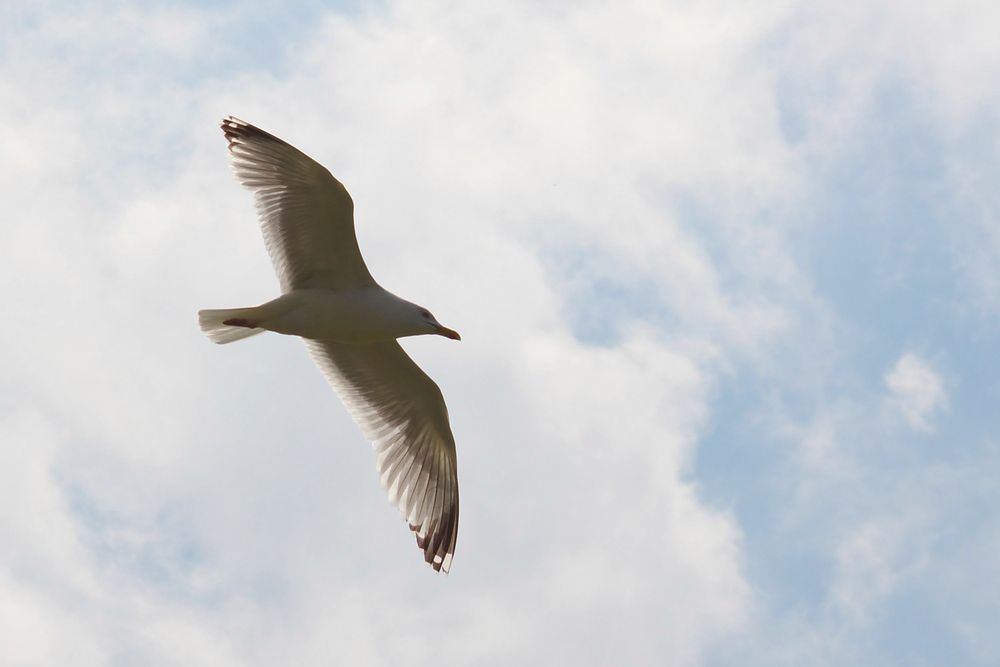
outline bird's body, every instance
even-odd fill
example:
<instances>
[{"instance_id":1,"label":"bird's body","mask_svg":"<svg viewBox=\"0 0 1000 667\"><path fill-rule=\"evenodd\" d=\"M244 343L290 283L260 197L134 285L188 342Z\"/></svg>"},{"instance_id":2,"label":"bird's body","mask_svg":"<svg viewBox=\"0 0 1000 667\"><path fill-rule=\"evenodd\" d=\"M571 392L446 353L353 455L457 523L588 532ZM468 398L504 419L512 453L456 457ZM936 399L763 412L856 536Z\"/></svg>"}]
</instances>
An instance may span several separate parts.
<instances>
[{"instance_id":1,"label":"bird's body","mask_svg":"<svg viewBox=\"0 0 1000 667\"><path fill-rule=\"evenodd\" d=\"M239 313L230 312L221 323L240 320L236 327L263 330L315 340L327 339L343 343L360 343L383 342L403 337L442 332L428 323L412 319L411 312L419 307L398 297L377 285L357 288L339 289L312 288L293 290L255 308L237 309ZM217 311L201 311L209 314Z\"/></svg>"},{"instance_id":2,"label":"bird's body","mask_svg":"<svg viewBox=\"0 0 1000 667\"><path fill-rule=\"evenodd\" d=\"M325 168L284 141L231 116L222 123L237 178L255 193L261 228L282 289L281 296L256 307L199 311L199 326L214 343L229 343L264 331L299 336L376 451L380 480L412 529L427 561L436 570L449 570L456 543L458 522L458 489L455 444L442 394L436 384L412 361L395 339L429 333L459 340L458 333L441 325L426 309L393 295L375 282L362 259L354 231L353 203L346 189Z\"/></svg>"}]
</instances>

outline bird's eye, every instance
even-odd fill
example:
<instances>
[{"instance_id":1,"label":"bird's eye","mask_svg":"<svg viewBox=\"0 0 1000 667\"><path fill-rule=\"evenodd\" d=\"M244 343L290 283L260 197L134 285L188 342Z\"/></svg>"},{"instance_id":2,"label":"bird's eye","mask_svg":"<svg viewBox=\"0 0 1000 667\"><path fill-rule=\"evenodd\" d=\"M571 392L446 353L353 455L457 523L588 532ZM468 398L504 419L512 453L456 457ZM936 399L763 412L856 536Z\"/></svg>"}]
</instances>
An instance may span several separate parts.
<instances>
[{"instance_id":1,"label":"bird's eye","mask_svg":"<svg viewBox=\"0 0 1000 667\"><path fill-rule=\"evenodd\" d=\"M421 311L421 316L427 319L431 318L429 311L425 310Z\"/></svg>"}]
</instances>

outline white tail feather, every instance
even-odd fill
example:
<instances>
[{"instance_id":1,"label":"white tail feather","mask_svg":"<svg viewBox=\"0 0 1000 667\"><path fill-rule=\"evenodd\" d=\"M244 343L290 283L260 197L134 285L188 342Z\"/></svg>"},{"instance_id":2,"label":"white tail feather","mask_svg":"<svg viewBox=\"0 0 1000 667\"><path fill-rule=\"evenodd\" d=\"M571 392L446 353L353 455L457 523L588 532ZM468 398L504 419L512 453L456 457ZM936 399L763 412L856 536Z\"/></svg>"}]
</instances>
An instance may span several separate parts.
<instances>
[{"instance_id":1,"label":"white tail feather","mask_svg":"<svg viewBox=\"0 0 1000 667\"><path fill-rule=\"evenodd\" d=\"M266 330L262 328L254 328L243 326L234 326L223 324L226 320L237 319L252 320L258 313L258 308L221 309L200 310L198 313L200 329L216 344L225 344L255 335Z\"/></svg>"}]
</instances>

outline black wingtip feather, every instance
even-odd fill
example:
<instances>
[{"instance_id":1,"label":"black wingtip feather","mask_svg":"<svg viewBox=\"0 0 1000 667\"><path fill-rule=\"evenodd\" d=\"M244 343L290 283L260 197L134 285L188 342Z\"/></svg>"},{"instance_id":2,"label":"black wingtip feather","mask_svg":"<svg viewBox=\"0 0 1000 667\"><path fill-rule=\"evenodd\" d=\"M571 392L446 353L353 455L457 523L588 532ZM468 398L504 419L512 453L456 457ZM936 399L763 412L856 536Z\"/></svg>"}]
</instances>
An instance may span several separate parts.
<instances>
[{"instance_id":1,"label":"black wingtip feather","mask_svg":"<svg viewBox=\"0 0 1000 667\"><path fill-rule=\"evenodd\" d=\"M425 535L421 536L422 526L408 523L410 530L414 532L418 548L423 552L425 561L437 572L441 571L449 560L449 556L453 555L457 537L457 512L450 511L445 513L440 522L428 526ZM443 572L448 573L449 569L445 568Z\"/></svg>"},{"instance_id":2,"label":"black wingtip feather","mask_svg":"<svg viewBox=\"0 0 1000 667\"><path fill-rule=\"evenodd\" d=\"M231 148L236 144L244 142L250 139L263 139L287 146L291 145L277 137L253 125L234 116L228 116L222 120L220 127Z\"/></svg>"}]
</instances>

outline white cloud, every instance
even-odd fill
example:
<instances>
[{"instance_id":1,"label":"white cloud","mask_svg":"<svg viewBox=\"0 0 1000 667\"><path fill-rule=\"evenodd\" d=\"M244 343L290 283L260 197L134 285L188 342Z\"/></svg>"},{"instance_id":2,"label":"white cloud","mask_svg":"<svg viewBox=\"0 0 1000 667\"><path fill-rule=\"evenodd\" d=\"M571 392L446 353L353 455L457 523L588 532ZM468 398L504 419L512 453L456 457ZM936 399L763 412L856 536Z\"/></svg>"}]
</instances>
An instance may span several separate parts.
<instances>
[{"instance_id":1,"label":"white cloud","mask_svg":"<svg viewBox=\"0 0 1000 667\"><path fill-rule=\"evenodd\" d=\"M892 407L912 429L922 431L931 431L933 418L948 406L948 399L942 378L927 362L914 353L907 352L900 356L895 365L884 375L884 381L889 393L889 402Z\"/></svg>"},{"instance_id":2,"label":"white cloud","mask_svg":"<svg viewBox=\"0 0 1000 667\"><path fill-rule=\"evenodd\" d=\"M836 553L836 572L831 592L832 601L852 623L865 623L874 606L898 589L904 577L917 575L923 560L920 550L916 548L911 538L926 529L926 525L907 526L915 521L913 517L893 516L889 517L873 517L852 528L839 543Z\"/></svg>"},{"instance_id":3,"label":"white cloud","mask_svg":"<svg viewBox=\"0 0 1000 667\"><path fill-rule=\"evenodd\" d=\"M78 111L59 104L62 94L21 71L11 79L31 100L4 121L23 149L4 175L23 184L11 200L34 224L16 227L18 253L6 246L2 270L32 335L6 328L3 393L37 400L51 435L45 460L33 435L22 450L38 467L33 487L6 486L4 503L52 515L18 541L44 581L4 581L5 591L25 611L21 638L8 656L41 661L58 659L54 637L79 636L78 665L122 659L154 664L268 663L290 654L307 662L330 654L347 663L400 662L418 648L461 664L500 664L522 656L580 663L628 650L631 664L696 664L713 641L744 623L748 591L741 572L739 531L729 516L704 505L685 476L706 417L716 338L753 346L766 320L740 331L728 325L759 305L732 302L699 241L657 202L664 179L688 187L699 179L672 163L682 160L737 196L746 186L729 160L752 161L781 145L706 105L702 92L674 103L677 126L703 123L682 145L657 135L655 112L672 98L665 89L644 101L640 88L656 82L655 71L629 82L633 56L656 64L671 53L637 51L616 64L586 60L591 39L612 48L601 26L606 18L639 29L643 20L670 23L661 11L622 15L581 9L568 33L562 19L523 8L491 17L492 31L474 39L463 22L477 15L429 5L418 14L402 8L360 26L337 19L306 44L287 82L245 73L213 89L164 87L134 91L111 85L114 107L139 113L161 104L170 113L145 115L141 146L131 120L116 126L91 107ZM378 487L369 450L295 342L275 338L219 349L202 340L192 317L198 307L267 299L275 288L252 218L251 199L232 182L215 122L226 112L239 113L303 146L342 176L358 202L359 234L374 271L390 287L425 302L464 333L462 346L407 342L445 389L461 446L463 524L454 574L433 578ZM662 303L706 324L677 343L641 322L623 322L619 341L592 347L572 337L557 267L547 264L547 248L589 249L595 265L629 263ZM146 161L178 137L190 147L187 157L165 164ZM734 23L697 49L721 47L743 30L751 40L755 28ZM66 85L85 74L70 66L54 78ZM735 112L767 122L766 112L741 104ZM52 108L50 124L31 121L35 108ZM739 68L738 48L714 68ZM126 83L137 73L108 54ZM65 128L69 141L52 141L52 124ZM762 187L774 189L773 174L761 172ZM720 168L703 165L698 155L713 155ZM58 37L77 23L54 25Z\"/></svg>"},{"instance_id":4,"label":"white cloud","mask_svg":"<svg viewBox=\"0 0 1000 667\"><path fill-rule=\"evenodd\" d=\"M102 9L45 15L8 45L0 135L8 148L0 172L13 225L0 248L0 280L15 287L6 305L19 324L1 330L0 395L14 407L0 413L3 442L18 442L0 485L0 542L17 546L0 554L0 625L0 660L96 664L420 663L432 656L442 664L699 664L738 637L785 627L787 656L809 656L817 635L795 644L802 620L771 610L747 570L748 545L734 515L705 503L692 473L699 441L711 428L713 400L732 368L749 367L768 383L800 389L828 408L786 432L802 443L789 541L823 544L838 569L826 594L844 609L871 609L896 590L912 535L905 525L887 545L873 538L885 524L869 494L823 517L832 487L865 488L872 470L858 455L876 420L851 399L826 406L824 392L840 380L836 316L813 293L788 212L807 207L814 180L852 128L885 60L905 52L862 39L875 53L854 54L851 25L869 26L871 15L858 4L827 40L831 3L789 55L771 47L804 14L796 3L624 4L557 9L525 4L483 6L396 2L363 17L327 19L294 41L286 67L262 74L223 54L239 50L216 13ZM386 286L427 305L465 337L461 346L416 339L405 344L445 389L459 443L464 519L452 576L433 578L377 485L370 450L296 342L274 336L220 349L204 342L193 321L196 308L258 302L276 288L254 223L250 197L232 182L216 122L226 112L240 115L303 147L343 178L357 202L358 234L372 270ZM948 402L939 375L918 357L906 354L885 378L894 408L914 428L929 429ZM778 90L786 80L842 65L832 107L822 95L804 105L812 130L802 146L786 136ZM573 326L581 313L605 325L601 341L584 343ZM69 41L83 57L68 60L57 49ZM752 641L753 657L774 654Z\"/></svg>"}]
</instances>

